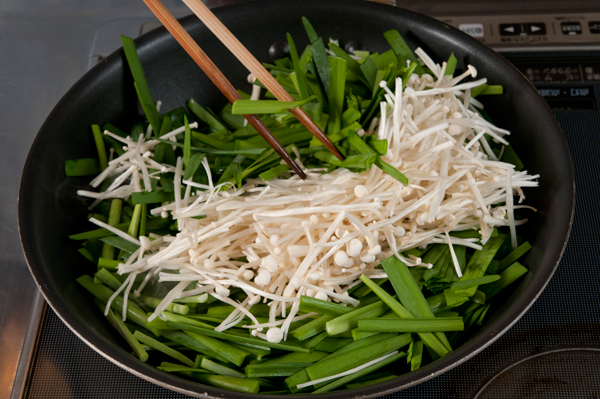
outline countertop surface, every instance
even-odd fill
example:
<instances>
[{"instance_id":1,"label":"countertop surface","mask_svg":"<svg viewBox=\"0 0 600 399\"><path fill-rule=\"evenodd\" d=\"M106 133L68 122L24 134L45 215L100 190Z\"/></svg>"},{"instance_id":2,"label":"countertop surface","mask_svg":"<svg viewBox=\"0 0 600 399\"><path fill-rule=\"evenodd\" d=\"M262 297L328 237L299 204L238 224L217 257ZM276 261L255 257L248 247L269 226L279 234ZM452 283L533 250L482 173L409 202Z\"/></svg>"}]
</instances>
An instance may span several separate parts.
<instances>
[{"instance_id":1,"label":"countertop surface","mask_svg":"<svg viewBox=\"0 0 600 399\"><path fill-rule=\"evenodd\" d=\"M33 305L38 291L24 259L19 238L17 218L17 204L20 175L31 144L45 119L57 102L67 91L89 68L95 56L91 52L101 31L107 24L116 23L121 25L121 33L137 37L142 22L154 20L141 1L98 1L59 0L48 2L41 2L25 0L5 0L0 3L0 124L0 190L0 280L0 393L0 398L10 397ZM189 13L180 1L171 0L163 2L178 17ZM113 43L103 43L111 52L118 47L118 35ZM213 1L213 5L226 4L228 1Z\"/></svg>"}]
</instances>

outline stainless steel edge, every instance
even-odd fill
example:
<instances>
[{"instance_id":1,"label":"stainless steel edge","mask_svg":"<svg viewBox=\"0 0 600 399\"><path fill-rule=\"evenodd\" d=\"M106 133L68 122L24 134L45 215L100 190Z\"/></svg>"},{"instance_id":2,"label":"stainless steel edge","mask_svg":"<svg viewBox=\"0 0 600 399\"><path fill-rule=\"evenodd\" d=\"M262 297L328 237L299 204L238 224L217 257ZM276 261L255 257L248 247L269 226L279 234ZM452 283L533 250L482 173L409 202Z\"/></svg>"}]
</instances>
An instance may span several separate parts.
<instances>
[{"instance_id":1,"label":"stainless steel edge","mask_svg":"<svg viewBox=\"0 0 600 399\"><path fill-rule=\"evenodd\" d=\"M23 346L13 385L13 387L10 399L20 399L25 397L27 390L30 373L34 360L40 333L47 308L47 304L39 289L35 295L29 321L25 335Z\"/></svg>"}]
</instances>

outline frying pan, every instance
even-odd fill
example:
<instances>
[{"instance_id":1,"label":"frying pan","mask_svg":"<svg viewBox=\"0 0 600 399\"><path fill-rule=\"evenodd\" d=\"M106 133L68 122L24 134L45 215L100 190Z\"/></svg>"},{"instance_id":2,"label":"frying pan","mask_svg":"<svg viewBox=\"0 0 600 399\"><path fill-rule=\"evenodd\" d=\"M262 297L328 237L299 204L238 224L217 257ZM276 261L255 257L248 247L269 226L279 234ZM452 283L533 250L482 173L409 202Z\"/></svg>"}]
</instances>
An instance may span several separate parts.
<instances>
[{"instance_id":1,"label":"frying pan","mask_svg":"<svg viewBox=\"0 0 600 399\"><path fill-rule=\"evenodd\" d=\"M489 96L484 101L488 113L498 125L511 131L510 141L530 173L540 174L540 187L527 191L527 203L537 208L537 212L528 214L530 221L519 231L534 245L525 262L529 272L496 302L491 317L471 339L449 355L408 374L371 386L326 394L327 398L374 397L410 387L445 372L479 353L510 328L529 308L543 290L557 266L568 238L574 208L574 183L572 165L566 141L552 113L535 89L520 73L498 54L465 34L443 23L409 11L361 1L335 0L303 0L302 2L262 1L243 3L216 9L215 13L260 61L270 61L269 48L274 43L284 41L286 32L290 32L301 49L308 43L300 18L306 15L320 35L339 39L342 45L352 41L363 49L383 52L389 49L382 35L385 30L398 29L413 49L420 46L437 62L443 62L453 51L458 60L458 71L471 64L492 83L504 85L504 96ZM89 229L86 219L86 203L76 196L76 190L87 187L88 178L65 178L63 166L66 159L94 157L95 147L89 129L90 124L108 122L126 128L143 116L122 51L118 50L102 61L76 83L52 111L33 143L22 174L18 206L20 234L24 252L32 274L45 298L56 313L77 335L100 354L124 369L161 386L193 396L255 398L261 395L235 393L185 380L162 372L132 356L95 306L91 297L75 281L76 277L94 272L94 267L77 253L77 245L66 238L70 234ZM161 28L139 38L136 44L154 99L163 101L162 110L166 111L184 105L190 97L216 110L225 104L224 98L169 34ZM236 87L247 89L246 72L240 64L194 16L181 19L184 26Z\"/></svg>"}]
</instances>

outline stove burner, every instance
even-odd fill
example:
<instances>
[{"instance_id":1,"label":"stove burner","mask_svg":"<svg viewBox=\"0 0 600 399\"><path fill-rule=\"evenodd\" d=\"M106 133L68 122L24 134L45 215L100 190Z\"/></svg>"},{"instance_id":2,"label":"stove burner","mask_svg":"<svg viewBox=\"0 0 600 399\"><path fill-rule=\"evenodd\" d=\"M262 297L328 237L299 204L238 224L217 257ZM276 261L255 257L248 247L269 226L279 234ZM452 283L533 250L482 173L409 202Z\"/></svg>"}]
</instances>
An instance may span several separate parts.
<instances>
[{"instance_id":1,"label":"stove burner","mask_svg":"<svg viewBox=\"0 0 600 399\"><path fill-rule=\"evenodd\" d=\"M501 371L483 386L473 399L503 399L538 398L542 399L595 398L600 398L600 394L596 383L600 378L600 348L565 348L544 352L522 359Z\"/></svg>"}]
</instances>

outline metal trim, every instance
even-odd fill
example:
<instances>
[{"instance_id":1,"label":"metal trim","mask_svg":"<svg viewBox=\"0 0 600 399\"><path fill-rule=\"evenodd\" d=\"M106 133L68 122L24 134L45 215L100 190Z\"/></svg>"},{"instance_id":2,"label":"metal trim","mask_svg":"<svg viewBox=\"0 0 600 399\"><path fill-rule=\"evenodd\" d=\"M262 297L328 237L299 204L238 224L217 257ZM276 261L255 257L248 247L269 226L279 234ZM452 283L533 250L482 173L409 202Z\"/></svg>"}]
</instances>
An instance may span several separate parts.
<instances>
[{"instance_id":1,"label":"metal trim","mask_svg":"<svg viewBox=\"0 0 600 399\"><path fill-rule=\"evenodd\" d=\"M491 48L500 53L505 52L547 52L554 51L561 52L584 51L600 51L600 44L595 44L593 45L561 45L538 47L540 46L530 47L510 47L494 46L490 46Z\"/></svg>"},{"instance_id":2,"label":"metal trim","mask_svg":"<svg viewBox=\"0 0 600 399\"><path fill-rule=\"evenodd\" d=\"M31 377L31 370L33 366L36 353L39 342L39 338L42 328L44 318L47 308L47 302L38 288L34 297L29 320L15 377L11 394L10 399L20 399L25 398L29 385L29 381Z\"/></svg>"}]
</instances>

